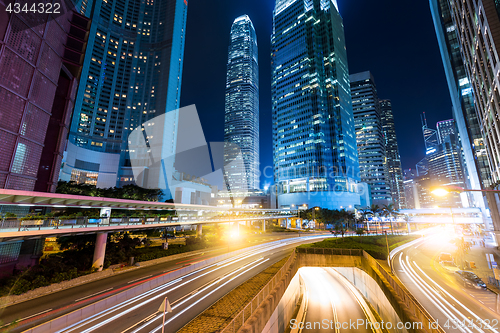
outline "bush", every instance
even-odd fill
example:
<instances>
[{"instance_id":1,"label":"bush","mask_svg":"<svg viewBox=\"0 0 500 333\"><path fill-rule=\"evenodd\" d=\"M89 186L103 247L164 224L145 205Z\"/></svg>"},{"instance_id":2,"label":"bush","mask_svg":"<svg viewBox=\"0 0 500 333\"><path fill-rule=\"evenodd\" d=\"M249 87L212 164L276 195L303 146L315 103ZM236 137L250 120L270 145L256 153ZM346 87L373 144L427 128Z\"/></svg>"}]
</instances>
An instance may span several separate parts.
<instances>
[{"instance_id":1,"label":"bush","mask_svg":"<svg viewBox=\"0 0 500 333\"><path fill-rule=\"evenodd\" d=\"M388 255L387 250L386 237L385 236L357 236L340 238L328 239L315 243L301 245L300 248L333 248L356 249L362 249L376 259L380 259L385 260ZM398 246L418 238L418 236L409 236L389 235L387 238L391 250Z\"/></svg>"}]
</instances>

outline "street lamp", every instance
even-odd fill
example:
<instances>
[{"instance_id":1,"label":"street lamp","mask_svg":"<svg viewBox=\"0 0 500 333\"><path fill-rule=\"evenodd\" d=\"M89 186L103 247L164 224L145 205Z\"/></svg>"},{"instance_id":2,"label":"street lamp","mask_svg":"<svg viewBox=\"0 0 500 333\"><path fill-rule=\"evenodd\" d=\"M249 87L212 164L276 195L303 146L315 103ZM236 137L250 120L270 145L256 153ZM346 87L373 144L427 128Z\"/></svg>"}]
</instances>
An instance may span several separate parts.
<instances>
[{"instance_id":1,"label":"street lamp","mask_svg":"<svg viewBox=\"0 0 500 333\"><path fill-rule=\"evenodd\" d=\"M318 207L313 207L313 212L312 210L314 224L316 225L315 215L315 211L321 209Z\"/></svg>"}]
</instances>

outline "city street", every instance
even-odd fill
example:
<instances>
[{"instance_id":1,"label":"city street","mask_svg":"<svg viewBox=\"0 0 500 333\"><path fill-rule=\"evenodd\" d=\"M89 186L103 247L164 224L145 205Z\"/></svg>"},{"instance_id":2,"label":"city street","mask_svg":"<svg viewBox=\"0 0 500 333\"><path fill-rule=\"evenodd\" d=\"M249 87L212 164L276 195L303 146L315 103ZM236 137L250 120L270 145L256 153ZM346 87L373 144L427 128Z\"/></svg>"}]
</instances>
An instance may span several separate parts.
<instances>
[{"instance_id":1,"label":"city street","mask_svg":"<svg viewBox=\"0 0 500 333\"><path fill-rule=\"evenodd\" d=\"M427 235L424 240L406 248L392 258L395 273L415 297L438 322L446 332L497 332L500 328L500 316L497 310L497 295L489 290L476 289L464 286L463 282L457 280L456 274L442 267L437 258L441 252L454 253L456 246L451 243L452 235L449 229L438 228L432 233ZM487 282L487 278L483 277L483 281Z\"/></svg>"},{"instance_id":2,"label":"city street","mask_svg":"<svg viewBox=\"0 0 500 333\"><path fill-rule=\"evenodd\" d=\"M330 268L307 267L301 268L299 272L304 281L307 295L303 298L307 303L305 318L302 323L305 326L303 332L313 333L326 332L354 332L358 333L369 332L377 332L377 330L373 330L365 324L371 320L367 316L368 307L363 302L363 296L344 278L338 276L341 275ZM301 319L297 318L297 326Z\"/></svg>"},{"instance_id":3,"label":"city street","mask_svg":"<svg viewBox=\"0 0 500 333\"><path fill-rule=\"evenodd\" d=\"M172 305L173 313L167 315L168 331L173 333L180 328L225 294L254 275L290 254L292 249L299 244L316 241L330 236L319 236L295 237L282 242L277 241L264 244L230 259L198 270L109 309L80 323L76 326L67 328L64 332L86 332L106 330L126 332L152 331L159 323L157 311L163 297L167 296ZM190 258L144 268L49 295L6 308L2 316L4 323L24 318L26 323L12 331L18 332L95 302L106 297L176 269L220 254L225 250L217 250Z\"/></svg>"}]
</instances>

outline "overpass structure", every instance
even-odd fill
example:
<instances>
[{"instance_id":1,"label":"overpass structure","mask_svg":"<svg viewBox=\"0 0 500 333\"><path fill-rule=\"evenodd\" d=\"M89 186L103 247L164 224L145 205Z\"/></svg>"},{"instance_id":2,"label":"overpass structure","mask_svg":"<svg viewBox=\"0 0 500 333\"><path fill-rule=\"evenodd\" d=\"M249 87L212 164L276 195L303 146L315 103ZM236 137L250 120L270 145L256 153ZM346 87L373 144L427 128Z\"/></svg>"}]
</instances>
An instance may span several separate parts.
<instances>
[{"instance_id":1,"label":"overpass structure","mask_svg":"<svg viewBox=\"0 0 500 333\"><path fill-rule=\"evenodd\" d=\"M132 200L51 193L0 189L0 205L23 207L47 207L59 209L64 208L101 209L99 217L93 218L82 217L61 219L57 218L43 219L11 219L5 218L0 221L0 268L16 263L25 241L31 242L30 257L34 256L34 252L40 252L43 245L42 239L46 237L92 234L96 234L96 243L93 264L94 269L102 270L108 233L113 232L154 229L187 225L197 225L198 234L202 235L202 224L227 223L244 223L261 222L265 231L265 220L285 220L296 217L289 210L263 209L229 209L222 207ZM144 212L145 217L133 218L126 217L116 218L111 216L112 209L140 211ZM146 217L152 211L176 212L180 216L174 217L170 216L166 217L156 216Z\"/></svg>"},{"instance_id":2,"label":"overpass structure","mask_svg":"<svg viewBox=\"0 0 500 333\"><path fill-rule=\"evenodd\" d=\"M405 221L413 223L427 223L450 224L484 224L483 214L480 208L447 208L435 208L413 209L404 209L399 212L400 214L404 214L406 217Z\"/></svg>"}]
</instances>

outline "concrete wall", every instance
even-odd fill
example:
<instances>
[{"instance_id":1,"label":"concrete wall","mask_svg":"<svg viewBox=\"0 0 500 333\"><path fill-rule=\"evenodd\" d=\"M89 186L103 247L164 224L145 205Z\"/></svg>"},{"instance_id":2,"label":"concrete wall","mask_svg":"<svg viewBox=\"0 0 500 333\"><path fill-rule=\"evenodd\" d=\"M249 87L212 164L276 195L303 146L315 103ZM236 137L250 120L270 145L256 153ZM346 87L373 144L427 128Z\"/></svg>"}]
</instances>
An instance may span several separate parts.
<instances>
[{"instance_id":1,"label":"concrete wall","mask_svg":"<svg viewBox=\"0 0 500 333\"><path fill-rule=\"evenodd\" d=\"M284 332L288 325L294 313L300 297L302 295L300 279L300 276L297 272L292 279L290 283L274 312L262 331L262 333L275 333Z\"/></svg>"},{"instance_id":2,"label":"concrete wall","mask_svg":"<svg viewBox=\"0 0 500 333\"><path fill-rule=\"evenodd\" d=\"M260 244L252 247L242 249L205 260L189 266L169 272L140 284L129 289L74 311L25 331L25 333L38 333L55 332L61 329L111 307L150 290L168 282L176 279L184 275L206 266L220 261L226 259L231 258L244 252L249 251L260 246ZM273 242L273 244L283 243L287 241L286 239ZM279 300L287 287L284 287L280 296ZM290 281L287 282L288 286Z\"/></svg>"},{"instance_id":3,"label":"concrete wall","mask_svg":"<svg viewBox=\"0 0 500 333\"><path fill-rule=\"evenodd\" d=\"M372 278L365 272L358 268L349 267L334 268L337 271L349 280L361 293L377 312L382 320L385 322L397 323L401 321L388 299L380 287L373 278ZM403 333L407 331L404 329L399 329L395 328L388 331L393 332Z\"/></svg>"},{"instance_id":4,"label":"concrete wall","mask_svg":"<svg viewBox=\"0 0 500 333\"><path fill-rule=\"evenodd\" d=\"M383 294L388 302L382 301L377 305L383 314L389 318L395 316L399 319L395 322L412 323L417 322L422 323L422 330L414 329L408 329L409 333L423 332L434 333L445 333L441 327L435 328L430 325L434 320L403 285L381 266L374 258L363 252L363 256L349 256L316 254L296 253L296 260L291 265L287 273L278 283L276 287L253 314L238 331L238 333L262 333L270 321L269 329L277 325L272 323L278 322L277 329L281 320L284 322L285 317L271 319L281 300L299 268L304 267L355 267L365 272L357 277L363 282L371 278L367 291L374 292L379 296ZM386 309L390 307L394 310L394 314ZM286 313L278 310L277 315ZM281 330L277 332L285 332Z\"/></svg>"}]
</instances>

